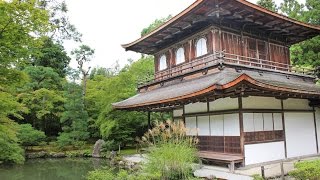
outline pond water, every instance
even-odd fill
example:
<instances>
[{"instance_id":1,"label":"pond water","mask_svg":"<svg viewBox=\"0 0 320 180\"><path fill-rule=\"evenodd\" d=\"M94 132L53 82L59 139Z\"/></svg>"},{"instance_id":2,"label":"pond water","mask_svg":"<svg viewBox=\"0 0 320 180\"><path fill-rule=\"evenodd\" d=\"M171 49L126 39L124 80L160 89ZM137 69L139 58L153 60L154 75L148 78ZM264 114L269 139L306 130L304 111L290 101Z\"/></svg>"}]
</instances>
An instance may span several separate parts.
<instances>
[{"instance_id":1,"label":"pond water","mask_svg":"<svg viewBox=\"0 0 320 180\"><path fill-rule=\"evenodd\" d=\"M99 168L103 166L109 166L109 161L105 159L89 158L62 158L60 159L35 159L27 160L24 165L19 165L0 167L0 180L77 180L84 179L88 172L89 171Z\"/></svg>"}]
</instances>

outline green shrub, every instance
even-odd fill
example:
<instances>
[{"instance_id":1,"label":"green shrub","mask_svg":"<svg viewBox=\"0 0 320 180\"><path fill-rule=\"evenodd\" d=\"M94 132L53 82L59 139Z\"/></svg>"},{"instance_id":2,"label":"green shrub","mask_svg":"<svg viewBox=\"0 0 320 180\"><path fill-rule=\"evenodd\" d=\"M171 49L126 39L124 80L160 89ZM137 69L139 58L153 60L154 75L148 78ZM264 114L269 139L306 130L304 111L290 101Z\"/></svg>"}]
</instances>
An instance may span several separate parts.
<instances>
[{"instance_id":1,"label":"green shrub","mask_svg":"<svg viewBox=\"0 0 320 180\"><path fill-rule=\"evenodd\" d=\"M262 176L258 174L255 174L251 176L254 178L252 179L257 180L264 180Z\"/></svg>"},{"instance_id":2,"label":"green shrub","mask_svg":"<svg viewBox=\"0 0 320 180\"><path fill-rule=\"evenodd\" d=\"M295 163L294 167L296 169L290 172L289 173L290 176L296 178L294 179L304 180L308 179L311 180L315 180L320 179L320 160L315 160L311 161L307 161L299 162Z\"/></svg>"},{"instance_id":3,"label":"green shrub","mask_svg":"<svg viewBox=\"0 0 320 180\"><path fill-rule=\"evenodd\" d=\"M102 168L104 169L100 169L89 172L87 176L87 180L158 180L159 178L153 175L145 174L138 171L139 172L131 172L124 170L120 170L120 171L116 173L114 170L115 169Z\"/></svg>"},{"instance_id":4,"label":"green shrub","mask_svg":"<svg viewBox=\"0 0 320 180\"><path fill-rule=\"evenodd\" d=\"M100 169L98 170L90 171L87 176L87 180L114 180L116 177L114 171L113 173L111 169Z\"/></svg>"},{"instance_id":5,"label":"green shrub","mask_svg":"<svg viewBox=\"0 0 320 180\"><path fill-rule=\"evenodd\" d=\"M74 137L72 133L68 133L62 132L62 134L61 132L57 138L57 144L60 149L64 149L67 146L72 145L73 147L80 148L84 147L86 143L86 141L80 140Z\"/></svg>"},{"instance_id":6,"label":"green shrub","mask_svg":"<svg viewBox=\"0 0 320 180\"><path fill-rule=\"evenodd\" d=\"M27 148L29 146L34 146L39 145L40 142L44 141L46 137L44 133L44 132L35 129L30 125L32 124L21 124L20 126L19 124L18 132L17 136L21 144Z\"/></svg>"},{"instance_id":7,"label":"green shrub","mask_svg":"<svg viewBox=\"0 0 320 180\"><path fill-rule=\"evenodd\" d=\"M116 144L114 140L108 140L106 141L104 142L106 143L103 143L101 151L106 152L108 152L114 150L114 151L118 149L118 145Z\"/></svg>"}]
</instances>

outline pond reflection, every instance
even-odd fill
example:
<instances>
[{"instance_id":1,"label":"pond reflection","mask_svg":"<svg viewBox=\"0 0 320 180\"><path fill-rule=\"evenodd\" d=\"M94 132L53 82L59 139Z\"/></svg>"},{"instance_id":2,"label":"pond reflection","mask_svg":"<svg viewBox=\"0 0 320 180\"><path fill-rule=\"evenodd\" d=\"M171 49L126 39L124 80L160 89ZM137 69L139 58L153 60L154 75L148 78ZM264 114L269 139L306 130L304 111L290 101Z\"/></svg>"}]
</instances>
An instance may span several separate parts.
<instances>
[{"instance_id":1,"label":"pond reflection","mask_svg":"<svg viewBox=\"0 0 320 180\"><path fill-rule=\"evenodd\" d=\"M75 180L84 179L88 172L89 171L99 168L103 166L109 166L109 161L105 159L89 158L63 158L61 159L37 159L27 160L24 165L4 166L0 167L0 180Z\"/></svg>"}]
</instances>

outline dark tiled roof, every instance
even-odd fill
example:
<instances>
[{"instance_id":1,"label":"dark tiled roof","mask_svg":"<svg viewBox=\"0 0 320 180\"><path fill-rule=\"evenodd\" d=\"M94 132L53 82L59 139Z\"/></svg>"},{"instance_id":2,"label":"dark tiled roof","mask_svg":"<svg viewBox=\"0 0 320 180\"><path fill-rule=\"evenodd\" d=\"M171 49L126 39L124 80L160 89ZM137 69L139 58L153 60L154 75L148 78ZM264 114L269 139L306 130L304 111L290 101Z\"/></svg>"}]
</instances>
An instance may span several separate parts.
<instances>
[{"instance_id":1,"label":"dark tiled roof","mask_svg":"<svg viewBox=\"0 0 320 180\"><path fill-rule=\"evenodd\" d=\"M256 85L271 86L274 88L282 88L289 89L295 91L304 92L308 94L313 94L320 95L320 87L314 83L312 78L293 76L294 75L288 76L284 74L266 72L262 73L255 71L249 70L245 70L237 72L233 69L226 69L216 73L203 76L195 79L182 81L179 83L171 85L165 85L159 88L138 94L123 101L119 102L113 104L114 108L119 109L125 109L131 107L135 107L158 104L161 102L169 102L173 99L178 99L198 92L214 86L220 86L225 85L235 80L242 75L246 75L257 83Z\"/></svg>"},{"instance_id":2,"label":"dark tiled roof","mask_svg":"<svg viewBox=\"0 0 320 180\"><path fill-rule=\"evenodd\" d=\"M276 73L263 73L262 76L257 72L249 71L244 71L244 73L259 82L278 87L287 88L294 90L296 90L305 91L310 93L312 92L316 93L320 93L320 86L319 86L314 83L312 78L305 78L297 76L289 75L280 75Z\"/></svg>"},{"instance_id":3,"label":"dark tiled roof","mask_svg":"<svg viewBox=\"0 0 320 180\"><path fill-rule=\"evenodd\" d=\"M209 87L216 84L220 84L225 82L226 78L226 73L224 72L220 72L218 73L212 74L198 78L190 80L183 81L177 84L170 85L161 87L160 88L138 94L132 97L120 102L116 103L113 104L114 107L131 106L131 105L142 104L148 103L155 102L162 100L174 98L190 94L200 91Z\"/></svg>"}]
</instances>

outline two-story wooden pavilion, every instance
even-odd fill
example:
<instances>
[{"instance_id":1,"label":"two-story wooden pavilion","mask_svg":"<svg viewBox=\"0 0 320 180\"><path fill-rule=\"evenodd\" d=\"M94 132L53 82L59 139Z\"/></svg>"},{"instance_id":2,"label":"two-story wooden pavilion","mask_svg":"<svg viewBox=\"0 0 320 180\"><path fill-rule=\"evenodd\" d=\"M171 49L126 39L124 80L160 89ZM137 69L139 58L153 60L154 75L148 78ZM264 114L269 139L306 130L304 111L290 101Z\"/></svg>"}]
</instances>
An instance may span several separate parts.
<instances>
[{"instance_id":1,"label":"two-story wooden pavilion","mask_svg":"<svg viewBox=\"0 0 320 180\"><path fill-rule=\"evenodd\" d=\"M197 0L186 9L149 34L131 43L123 45L125 49L155 56L155 76L154 80L139 87L137 95L112 105L117 109L144 111L173 111L174 119L183 119L187 127L199 129L198 133L189 132L190 135L198 135L200 142L199 149L203 151L219 154L237 155L245 165L297 157L319 154L320 109L318 107L320 103L320 89L315 83L314 74L310 71L304 70L300 71L290 65L289 46L320 34L320 27L304 23L273 12L244 0Z\"/></svg>"}]
</instances>

